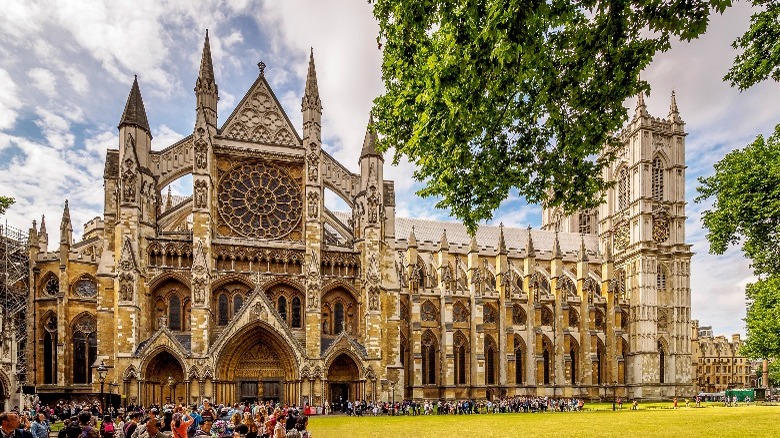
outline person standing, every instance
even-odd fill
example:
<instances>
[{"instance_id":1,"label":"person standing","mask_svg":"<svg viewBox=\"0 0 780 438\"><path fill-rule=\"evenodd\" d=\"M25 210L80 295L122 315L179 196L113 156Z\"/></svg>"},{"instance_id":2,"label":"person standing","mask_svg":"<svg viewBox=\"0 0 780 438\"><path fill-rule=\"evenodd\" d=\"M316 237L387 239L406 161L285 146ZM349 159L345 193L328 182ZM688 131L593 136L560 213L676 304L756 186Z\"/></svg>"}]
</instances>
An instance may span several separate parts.
<instances>
[{"instance_id":1,"label":"person standing","mask_svg":"<svg viewBox=\"0 0 780 438\"><path fill-rule=\"evenodd\" d=\"M18 413L12 412L4 412L0 414L0 434L1 438L33 438L32 434L28 431L20 428L20 417Z\"/></svg>"},{"instance_id":2,"label":"person standing","mask_svg":"<svg viewBox=\"0 0 780 438\"><path fill-rule=\"evenodd\" d=\"M39 413L35 415L33 422L31 426L30 431L34 438L49 438L49 426L47 422L43 413Z\"/></svg>"}]
</instances>

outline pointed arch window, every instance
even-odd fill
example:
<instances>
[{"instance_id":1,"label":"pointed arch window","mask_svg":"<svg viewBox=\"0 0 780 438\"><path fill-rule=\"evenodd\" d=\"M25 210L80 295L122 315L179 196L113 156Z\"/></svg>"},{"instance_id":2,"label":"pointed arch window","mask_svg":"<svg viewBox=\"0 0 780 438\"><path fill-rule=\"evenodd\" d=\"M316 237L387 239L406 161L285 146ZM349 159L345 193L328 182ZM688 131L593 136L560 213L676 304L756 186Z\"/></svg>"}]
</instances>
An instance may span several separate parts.
<instances>
[{"instance_id":1,"label":"pointed arch window","mask_svg":"<svg viewBox=\"0 0 780 438\"><path fill-rule=\"evenodd\" d=\"M229 302L227 294L223 292L218 297L218 325L223 326L227 325L229 320Z\"/></svg>"},{"instance_id":2,"label":"pointed arch window","mask_svg":"<svg viewBox=\"0 0 780 438\"><path fill-rule=\"evenodd\" d=\"M181 300L177 294L172 294L169 299L168 308L168 315L169 329L173 331L178 331L182 330L182 322L181 315L182 311Z\"/></svg>"},{"instance_id":3,"label":"pointed arch window","mask_svg":"<svg viewBox=\"0 0 780 438\"><path fill-rule=\"evenodd\" d=\"M486 336L485 341L486 374L486 385L492 385L496 384L496 362L497 350L494 342L490 337Z\"/></svg>"},{"instance_id":4,"label":"pointed arch window","mask_svg":"<svg viewBox=\"0 0 780 438\"><path fill-rule=\"evenodd\" d=\"M570 371L571 385L575 385L577 381L577 354L576 347L572 346L569 353L570 365Z\"/></svg>"},{"instance_id":5,"label":"pointed arch window","mask_svg":"<svg viewBox=\"0 0 780 438\"><path fill-rule=\"evenodd\" d=\"M243 300L244 300L243 296L239 293L237 293L233 298L233 316L235 317L238 313L243 305Z\"/></svg>"},{"instance_id":6,"label":"pointed arch window","mask_svg":"<svg viewBox=\"0 0 780 438\"><path fill-rule=\"evenodd\" d=\"M91 365L96 361L97 355L97 346L96 323L95 317L91 315L85 315L78 319L73 328L73 384L87 384L92 382Z\"/></svg>"},{"instance_id":7,"label":"pointed arch window","mask_svg":"<svg viewBox=\"0 0 780 438\"><path fill-rule=\"evenodd\" d=\"M454 345L455 349L455 385L466 385L467 365L468 361L467 354L467 342L464 335L461 333L457 333L455 339Z\"/></svg>"},{"instance_id":8,"label":"pointed arch window","mask_svg":"<svg viewBox=\"0 0 780 438\"><path fill-rule=\"evenodd\" d=\"M334 319L334 334L338 334L345 330L344 321L344 307L342 302L337 302L335 306Z\"/></svg>"},{"instance_id":9,"label":"pointed arch window","mask_svg":"<svg viewBox=\"0 0 780 438\"><path fill-rule=\"evenodd\" d=\"M285 296L280 296L278 299L277 308L282 320L287 321L287 300Z\"/></svg>"},{"instance_id":10,"label":"pointed arch window","mask_svg":"<svg viewBox=\"0 0 780 438\"><path fill-rule=\"evenodd\" d=\"M517 336L515 336L515 382L518 386L525 383L524 377L525 373L524 360L524 352L525 348L524 344L521 339Z\"/></svg>"},{"instance_id":11,"label":"pointed arch window","mask_svg":"<svg viewBox=\"0 0 780 438\"><path fill-rule=\"evenodd\" d=\"M543 381L545 385L549 385L551 382L551 372L550 368L551 364L551 351L549 344L545 343L543 354Z\"/></svg>"},{"instance_id":12,"label":"pointed arch window","mask_svg":"<svg viewBox=\"0 0 780 438\"><path fill-rule=\"evenodd\" d=\"M424 336L422 342L422 351L423 385L436 385L436 371L437 361L436 359L437 343L432 333L429 330Z\"/></svg>"},{"instance_id":13,"label":"pointed arch window","mask_svg":"<svg viewBox=\"0 0 780 438\"><path fill-rule=\"evenodd\" d=\"M597 349L597 384L602 385L605 381L605 377L604 379L606 369L604 361L606 357L606 350L604 345L602 341L598 338Z\"/></svg>"},{"instance_id":14,"label":"pointed arch window","mask_svg":"<svg viewBox=\"0 0 780 438\"><path fill-rule=\"evenodd\" d=\"M526 314L522 307L518 304L514 304L513 309L512 316L513 324L518 325L525 325L527 319Z\"/></svg>"},{"instance_id":15,"label":"pointed arch window","mask_svg":"<svg viewBox=\"0 0 780 438\"><path fill-rule=\"evenodd\" d=\"M665 356L666 356L663 345L659 340L658 344L659 358L659 371L660 383L665 383Z\"/></svg>"},{"instance_id":16,"label":"pointed arch window","mask_svg":"<svg viewBox=\"0 0 780 438\"><path fill-rule=\"evenodd\" d=\"M57 338L57 318L53 314L46 318L44 325L43 353L44 357L44 384L56 384L57 356L56 352Z\"/></svg>"},{"instance_id":17,"label":"pointed arch window","mask_svg":"<svg viewBox=\"0 0 780 438\"><path fill-rule=\"evenodd\" d=\"M293 328L301 328L301 302L300 298L296 296L292 300L292 324L291 324Z\"/></svg>"},{"instance_id":18,"label":"pointed arch window","mask_svg":"<svg viewBox=\"0 0 780 438\"><path fill-rule=\"evenodd\" d=\"M626 168L622 168L619 173L618 190L618 208L621 210L627 208L629 204L631 187L630 186L630 171Z\"/></svg>"},{"instance_id":19,"label":"pointed arch window","mask_svg":"<svg viewBox=\"0 0 780 438\"><path fill-rule=\"evenodd\" d=\"M664 173L663 164L660 157L656 157L652 163L652 197L654 201L663 201L664 183Z\"/></svg>"}]
</instances>

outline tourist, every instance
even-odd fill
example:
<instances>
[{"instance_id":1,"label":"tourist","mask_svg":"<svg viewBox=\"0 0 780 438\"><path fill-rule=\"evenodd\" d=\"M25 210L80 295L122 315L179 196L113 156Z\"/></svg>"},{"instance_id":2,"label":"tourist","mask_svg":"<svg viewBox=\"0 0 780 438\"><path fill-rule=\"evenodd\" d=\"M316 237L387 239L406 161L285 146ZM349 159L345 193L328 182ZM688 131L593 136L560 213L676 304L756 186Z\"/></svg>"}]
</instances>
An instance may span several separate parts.
<instances>
[{"instance_id":1,"label":"tourist","mask_svg":"<svg viewBox=\"0 0 780 438\"><path fill-rule=\"evenodd\" d=\"M189 415L176 412L172 417L171 430L173 438L187 438L187 434L190 426L194 423L194 419Z\"/></svg>"},{"instance_id":2,"label":"tourist","mask_svg":"<svg viewBox=\"0 0 780 438\"><path fill-rule=\"evenodd\" d=\"M4 438L34 438L30 432L20 428L20 417L18 413L12 412L4 412L0 414L0 429Z\"/></svg>"},{"instance_id":3,"label":"tourist","mask_svg":"<svg viewBox=\"0 0 780 438\"><path fill-rule=\"evenodd\" d=\"M131 438L137 428L139 420L139 412L131 412L129 416L129 420L126 424L124 428L124 433L126 438Z\"/></svg>"},{"instance_id":4,"label":"tourist","mask_svg":"<svg viewBox=\"0 0 780 438\"><path fill-rule=\"evenodd\" d=\"M31 426L30 431L34 438L49 438L49 427L47 422L43 413L39 413L35 415L34 420Z\"/></svg>"},{"instance_id":5,"label":"tourist","mask_svg":"<svg viewBox=\"0 0 780 438\"><path fill-rule=\"evenodd\" d=\"M280 408L276 408L274 412L275 423L272 438L286 438L286 431L285 427L284 414Z\"/></svg>"},{"instance_id":6,"label":"tourist","mask_svg":"<svg viewBox=\"0 0 780 438\"><path fill-rule=\"evenodd\" d=\"M211 417L206 417L208 418L204 418L200 426L195 433L194 437L211 437L211 427L213 423Z\"/></svg>"},{"instance_id":7,"label":"tourist","mask_svg":"<svg viewBox=\"0 0 780 438\"><path fill-rule=\"evenodd\" d=\"M111 419L110 415L105 415L102 420L99 432L101 438L113 438L115 430L115 426Z\"/></svg>"},{"instance_id":8,"label":"tourist","mask_svg":"<svg viewBox=\"0 0 780 438\"><path fill-rule=\"evenodd\" d=\"M311 433L307 430L308 422L308 416L299 416L295 425L295 429L299 431L301 438L312 438Z\"/></svg>"},{"instance_id":9,"label":"tourist","mask_svg":"<svg viewBox=\"0 0 780 438\"><path fill-rule=\"evenodd\" d=\"M159 420L156 418L149 418L145 424L146 425L144 433L139 438L169 438L159 429L160 427Z\"/></svg>"}]
</instances>

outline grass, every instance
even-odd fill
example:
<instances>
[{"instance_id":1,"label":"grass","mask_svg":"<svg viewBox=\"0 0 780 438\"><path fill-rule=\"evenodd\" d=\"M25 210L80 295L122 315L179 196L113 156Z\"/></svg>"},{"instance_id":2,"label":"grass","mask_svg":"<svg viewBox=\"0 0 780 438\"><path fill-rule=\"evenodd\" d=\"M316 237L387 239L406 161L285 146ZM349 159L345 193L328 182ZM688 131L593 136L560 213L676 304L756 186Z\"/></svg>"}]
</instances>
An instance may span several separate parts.
<instances>
[{"instance_id":1,"label":"grass","mask_svg":"<svg viewBox=\"0 0 780 438\"><path fill-rule=\"evenodd\" d=\"M310 417L309 428L315 438L352 438L375 437L431 438L450 437L576 437L685 437L708 436L744 438L778 436L780 428L777 422L780 417L780 406L754 406L725 407L715 404L700 408L684 408L684 401L681 408L671 410L671 403L643 404L638 411L631 411L625 403L622 411L613 412L610 404L591 404L585 412L498 414L458 416L454 415L407 417L350 417L342 416Z\"/></svg>"}]
</instances>

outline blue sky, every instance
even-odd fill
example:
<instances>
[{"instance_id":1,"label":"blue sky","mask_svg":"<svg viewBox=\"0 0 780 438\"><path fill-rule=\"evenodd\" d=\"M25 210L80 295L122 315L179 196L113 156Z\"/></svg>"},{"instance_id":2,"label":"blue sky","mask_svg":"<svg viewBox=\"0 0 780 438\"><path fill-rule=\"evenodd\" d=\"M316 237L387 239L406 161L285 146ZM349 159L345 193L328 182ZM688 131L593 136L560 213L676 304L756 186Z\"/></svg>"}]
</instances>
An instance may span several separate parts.
<instances>
[{"instance_id":1,"label":"blue sky","mask_svg":"<svg viewBox=\"0 0 780 438\"><path fill-rule=\"evenodd\" d=\"M381 56L376 44L378 29L367 1L325 0L210 0L194 2L187 0L121 2L105 0L9 0L0 17L0 191L18 200L4 218L10 225L26 229L45 213L52 246L56 243L64 199L69 199L76 236L80 236L83 222L101 214L103 205L102 176L106 148L118 147L117 127L133 78L137 73L154 138L153 149L161 149L192 132L194 120L194 88L205 30L209 28L217 83L220 91L219 120L224 121L258 75L257 62L266 63L266 75L294 125L301 131L300 105L310 48L314 48L323 112L323 147L355 172L372 99L383 90L379 68ZM729 151L747 144L758 134L768 135L780 120L780 85L767 82L740 94L721 80L735 55L729 43L747 27L751 9L741 2L722 16L714 16L708 34L693 43L675 43L670 51L659 56L643 74L654 90L646 100L651 115L666 117L672 88L676 90L678 104L687 129L687 239L696 253L692 265L692 315L719 334L744 333L744 285L752 279L748 264L736 247L723 256L710 256L700 221L700 212L708 206L694 204L696 177L712 173L712 165ZM416 198L411 165L403 162L397 167L386 166L385 177L395 180L399 216L448 219L447 212L435 210L432 201ZM514 226L540 225L541 210L510 198L497 213L495 221ZM174 185L174 193L188 193L186 180ZM625 103L633 111L634 101Z\"/></svg>"}]
</instances>

